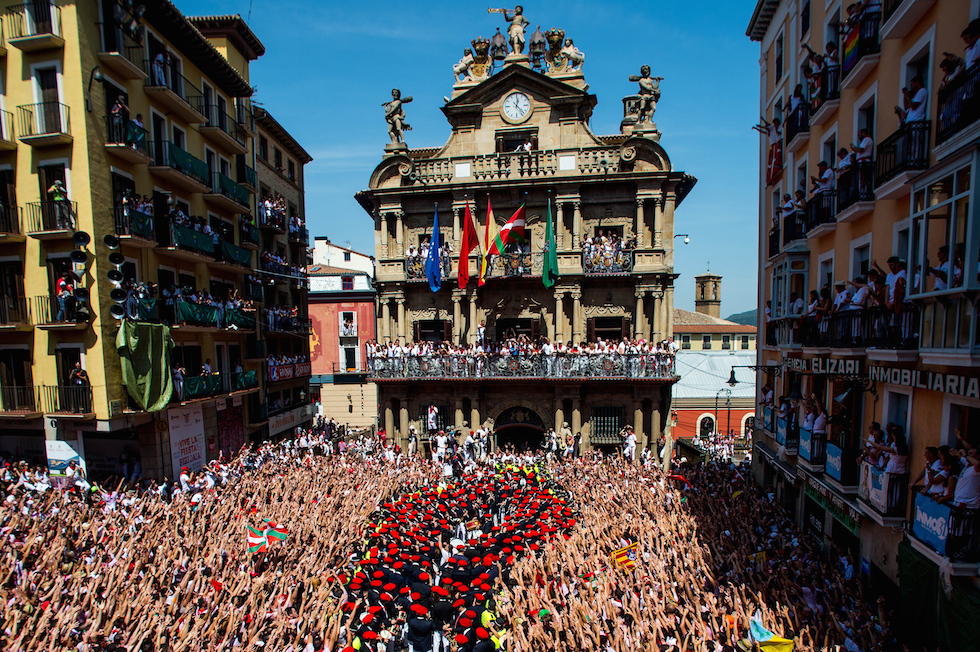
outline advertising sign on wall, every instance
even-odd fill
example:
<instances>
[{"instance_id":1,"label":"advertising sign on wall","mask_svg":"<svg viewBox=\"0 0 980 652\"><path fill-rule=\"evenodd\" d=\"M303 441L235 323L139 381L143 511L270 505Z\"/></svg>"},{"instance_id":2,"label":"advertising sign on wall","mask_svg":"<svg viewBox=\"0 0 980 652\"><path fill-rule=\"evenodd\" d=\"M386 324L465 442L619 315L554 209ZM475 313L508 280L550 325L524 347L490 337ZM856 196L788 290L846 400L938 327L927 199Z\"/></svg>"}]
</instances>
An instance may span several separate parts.
<instances>
[{"instance_id":1,"label":"advertising sign on wall","mask_svg":"<svg viewBox=\"0 0 980 652\"><path fill-rule=\"evenodd\" d=\"M205 440L203 411L200 405L171 408L168 413L168 419L172 460L174 473L177 474L181 468L186 466L192 471L197 471L203 468L205 461Z\"/></svg>"},{"instance_id":2,"label":"advertising sign on wall","mask_svg":"<svg viewBox=\"0 0 980 652\"><path fill-rule=\"evenodd\" d=\"M79 447L77 441L73 440L69 441L65 440L49 440L45 439L45 446L50 475L63 475L68 466L71 461L74 461L85 470L85 464L79 452Z\"/></svg>"}]
</instances>

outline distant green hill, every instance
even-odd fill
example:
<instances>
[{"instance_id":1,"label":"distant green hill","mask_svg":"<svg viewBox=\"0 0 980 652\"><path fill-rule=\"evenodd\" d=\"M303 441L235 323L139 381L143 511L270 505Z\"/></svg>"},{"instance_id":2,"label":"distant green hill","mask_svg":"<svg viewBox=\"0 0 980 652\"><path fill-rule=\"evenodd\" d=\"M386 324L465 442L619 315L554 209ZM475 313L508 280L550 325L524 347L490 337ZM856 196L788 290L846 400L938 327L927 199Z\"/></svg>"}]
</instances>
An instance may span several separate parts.
<instances>
[{"instance_id":1,"label":"distant green hill","mask_svg":"<svg viewBox=\"0 0 980 652\"><path fill-rule=\"evenodd\" d=\"M726 318L727 320L741 325L756 326L758 325L758 312L756 308L752 310L734 314Z\"/></svg>"}]
</instances>

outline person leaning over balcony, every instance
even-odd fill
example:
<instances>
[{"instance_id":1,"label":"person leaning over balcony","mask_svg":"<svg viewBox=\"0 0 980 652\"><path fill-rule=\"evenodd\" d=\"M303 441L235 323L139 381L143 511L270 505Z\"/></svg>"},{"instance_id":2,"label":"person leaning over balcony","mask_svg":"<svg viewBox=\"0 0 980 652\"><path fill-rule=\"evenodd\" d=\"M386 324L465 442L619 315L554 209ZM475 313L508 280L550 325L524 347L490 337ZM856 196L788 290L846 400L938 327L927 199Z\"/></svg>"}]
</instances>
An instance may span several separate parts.
<instances>
[{"instance_id":1,"label":"person leaning over balcony","mask_svg":"<svg viewBox=\"0 0 980 652\"><path fill-rule=\"evenodd\" d=\"M926 120L926 109L928 98L928 94L925 88L923 78L917 74L912 79L908 88L902 88L903 103L903 107L895 106L896 115L899 117L900 127L910 122L920 122Z\"/></svg>"},{"instance_id":2,"label":"person leaning over balcony","mask_svg":"<svg viewBox=\"0 0 980 652\"><path fill-rule=\"evenodd\" d=\"M867 128L861 128L858 132L858 142L851 145L851 149L858 164L870 163L872 159L873 155L874 142Z\"/></svg>"},{"instance_id":3,"label":"person leaning over balcony","mask_svg":"<svg viewBox=\"0 0 980 652\"><path fill-rule=\"evenodd\" d=\"M880 274L885 275L885 304L890 311L897 313L900 311L905 298L907 276L905 265L898 256L891 256L886 263L890 271L886 274L874 259L871 264Z\"/></svg>"},{"instance_id":4,"label":"person leaning over balcony","mask_svg":"<svg viewBox=\"0 0 980 652\"><path fill-rule=\"evenodd\" d=\"M848 172L851 168L854 162L854 158L853 154L849 153L847 149L843 147L840 147L837 153L838 158L836 171L838 175Z\"/></svg>"},{"instance_id":5,"label":"person leaning over balcony","mask_svg":"<svg viewBox=\"0 0 980 652\"><path fill-rule=\"evenodd\" d=\"M74 283L71 273L66 271L61 275L56 284L56 295L58 306L58 310L55 322L68 321L70 316L73 311Z\"/></svg>"},{"instance_id":6,"label":"person leaning over balcony","mask_svg":"<svg viewBox=\"0 0 980 652\"><path fill-rule=\"evenodd\" d=\"M126 131L130 109L126 104L122 95L119 95L111 109L110 116L112 131L110 138L111 142L118 143L125 142Z\"/></svg>"},{"instance_id":7,"label":"person leaning over balcony","mask_svg":"<svg viewBox=\"0 0 980 652\"><path fill-rule=\"evenodd\" d=\"M883 444L885 440L884 434L881 430L879 422L874 421L868 427L868 437L861 455L859 461L866 460L873 466L880 467L883 460L880 450L873 445L876 444Z\"/></svg>"},{"instance_id":8,"label":"person leaning over balcony","mask_svg":"<svg viewBox=\"0 0 980 652\"><path fill-rule=\"evenodd\" d=\"M871 444L882 453L886 461L884 469L885 473L900 474L907 473L908 448L903 427L889 422L886 426L886 444Z\"/></svg>"},{"instance_id":9,"label":"person leaning over balcony","mask_svg":"<svg viewBox=\"0 0 980 652\"><path fill-rule=\"evenodd\" d=\"M790 314L796 316L802 315L804 311L804 304L803 300L796 292L792 292L790 296Z\"/></svg>"},{"instance_id":10,"label":"person leaning over balcony","mask_svg":"<svg viewBox=\"0 0 980 652\"><path fill-rule=\"evenodd\" d=\"M785 228L788 220L794 219L794 214L797 209L792 197L789 193L784 193L782 200L782 205L780 211L781 218ZM780 225L778 221L774 220L773 229L778 229Z\"/></svg>"},{"instance_id":11,"label":"person leaning over balcony","mask_svg":"<svg viewBox=\"0 0 980 652\"><path fill-rule=\"evenodd\" d=\"M803 84L801 83L796 86L790 99L790 109L791 113L796 111L801 104L808 104L805 97Z\"/></svg>"},{"instance_id":12,"label":"person leaning over balcony","mask_svg":"<svg viewBox=\"0 0 980 652\"><path fill-rule=\"evenodd\" d=\"M849 310L864 310L869 306L870 298L870 289L868 285L867 280L864 276L858 275L852 280L852 284L856 289L846 309Z\"/></svg>"},{"instance_id":13,"label":"person leaning over balcony","mask_svg":"<svg viewBox=\"0 0 980 652\"><path fill-rule=\"evenodd\" d=\"M961 35L965 45L964 60L965 69L969 70L980 61L980 17L971 21Z\"/></svg>"},{"instance_id":14,"label":"person leaning over balcony","mask_svg":"<svg viewBox=\"0 0 980 652\"><path fill-rule=\"evenodd\" d=\"M923 495L927 495L934 483L934 478L940 474L943 468L939 455L939 448L931 446L925 448L923 455L924 459L924 464L922 472L909 485L916 486L921 482L924 488L919 492Z\"/></svg>"},{"instance_id":15,"label":"person leaning over balcony","mask_svg":"<svg viewBox=\"0 0 980 652\"><path fill-rule=\"evenodd\" d=\"M959 450L955 449L950 451L953 460L958 459L966 464L958 475L951 475L948 482L951 501L955 507L969 509L980 509L980 455L975 447L968 450Z\"/></svg>"},{"instance_id":16,"label":"person leaning over balcony","mask_svg":"<svg viewBox=\"0 0 980 652\"><path fill-rule=\"evenodd\" d=\"M834 288L835 296L831 313L835 314L846 310L850 307L852 297L847 287L847 283L843 280L839 280L834 283Z\"/></svg>"},{"instance_id":17,"label":"person leaning over balcony","mask_svg":"<svg viewBox=\"0 0 980 652\"><path fill-rule=\"evenodd\" d=\"M811 176L812 192L832 192L834 188L834 171L825 160L818 163L818 176Z\"/></svg>"}]
</instances>

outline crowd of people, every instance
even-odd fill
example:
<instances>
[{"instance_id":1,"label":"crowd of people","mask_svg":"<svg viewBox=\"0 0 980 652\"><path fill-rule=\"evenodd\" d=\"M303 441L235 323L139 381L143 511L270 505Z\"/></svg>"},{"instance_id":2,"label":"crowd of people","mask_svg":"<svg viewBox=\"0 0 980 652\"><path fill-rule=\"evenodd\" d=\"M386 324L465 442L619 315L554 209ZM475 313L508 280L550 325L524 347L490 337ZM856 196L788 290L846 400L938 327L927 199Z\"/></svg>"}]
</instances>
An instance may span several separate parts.
<instances>
[{"instance_id":1,"label":"crowd of people","mask_svg":"<svg viewBox=\"0 0 980 652\"><path fill-rule=\"evenodd\" d=\"M474 344L456 344L446 341L423 341L402 343L397 339L383 344L373 340L364 344L369 373L384 376L420 375L442 375L456 377L479 377L495 375L517 375L557 377L568 377L588 375L609 375L635 377L661 377L673 375L675 355L679 347L673 340L649 342L640 338L623 338L617 341L598 339L594 342L552 341L545 337L534 340L526 335L510 333L503 339L493 343L485 337L485 327L481 326L481 335Z\"/></svg>"},{"instance_id":2,"label":"crowd of people","mask_svg":"<svg viewBox=\"0 0 980 652\"><path fill-rule=\"evenodd\" d=\"M307 270L305 266L292 265L285 256L279 255L272 251L266 250L261 253L260 260L262 269L266 271L281 275L291 276L301 280L307 278Z\"/></svg>"},{"instance_id":3,"label":"crowd of people","mask_svg":"<svg viewBox=\"0 0 980 652\"><path fill-rule=\"evenodd\" d=\"M308 329L308 320L300 321L298 307L294 305L277 305L264 309L266 324L267 329L271 331L284 332L306 332Z\"/></svg>"},{"instance_id":4,"label":"crowd of people","mask_svg":"<svg viewBox=\"0 0 980 652\"><path fill-rule=\"evenodd\" d=\"M626 261L624 254L631 251L636 247L636 238L623 239L614 232L610 231L597 231L594 236L588 236L582 240L583 264L590 269L598 269L624 265Z\"/></svg>"},{"instance_id":5,"label":"crowd of people","mask_svg":"<svg viewBox=\"0 0 980 652\"><path fill-rule=\"evenodd\" d=\"M260 201L258 205L259 218L262 225L271 226L282 230L286 230L288 220L286 203L285 198L281 195L277 194L274 196L267 196Z\"/></svg>"},{"instance_id":6,"label":"crowd of people","mask_svg":"<svg viewBox=\"0 0 980 652\"><path fill-rule=\"evenodd\" d=\"M186 650L381 651L404 649L421 652L566 649L611 651L648 650L681 652L750 649L749 637L768 632L792 642L796 649L899 650L887 607L866 597L849 552L831 549L829 556L795 526L774 496L753 485L747 467L712 460L699 467L677 464L666 474L654 463L628 464L618 455L559 456L491 450L444 435L435 460L403 451L379 433L351 433L321 418L313 429L288 440L212 460L197 471L184 467L163 483L142 481L130 455L121 478L103 486L93 482L74 461L63 477L49 477L44 469L8 462L0 471L6 495L0 521L8 541L0 553L7 575L0 591L6 604L0 647L13 652L67 650L90 652Z\"/></svg>"},{"instance_id":7,"label":"crowd of people","mask_svg":"<svg viewBox=\"0 0 980 652\"><path fill-rule=\"evenodd\" d=\"M414 245L410 245L406 255L408 267L408 275L412 278L420 278L425 276L425 263L429 255L430 241L427 236L422 239L419 248ZM446 277L450 276L452 263L452 245L449 240L445 240L439 249L440 261L442 276Z\"/></svg>"},{"instance_id":8,"label":"crowd of people","mask_svg":"<svg viewBox=\"0 0 980 652\"><path fill-rule=\"evenodd\" d=\"M196 306L209 306L214 308L217 321L217 328L239 329L236 324L226 322L226 315L228 310L240 310L254 313L256 306L255 302L243 299L239 289L229 289L225 300L213 295L206 289L196 290L176 283L168 287L163 288L160 292L162 307L160 314L161 321L169 326L182 325L189 325L186 319L181 319L177 306L181 302Z\"/></svg>"}]
</instances>

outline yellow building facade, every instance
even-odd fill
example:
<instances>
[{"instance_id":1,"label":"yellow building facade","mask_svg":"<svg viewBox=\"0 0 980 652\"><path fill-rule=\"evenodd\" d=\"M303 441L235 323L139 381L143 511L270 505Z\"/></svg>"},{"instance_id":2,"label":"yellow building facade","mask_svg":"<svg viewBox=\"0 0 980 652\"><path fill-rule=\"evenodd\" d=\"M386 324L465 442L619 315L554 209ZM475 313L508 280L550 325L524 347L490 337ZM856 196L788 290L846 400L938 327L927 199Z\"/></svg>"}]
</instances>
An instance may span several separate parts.
<instances>
[{"instance_id":1,"label":"yellow building facade","mask_svg":"<svg viewBox=\"0 0 980 652\"><path fill-rule=\"evenodd\" d=\"M36 2L9 8L3 16L4 48L0 172L5 178L0 225L0 335L1 447L9 456L43 462L62 441L76 450L93 476L130 473L137 458L144 477L173 477L177 465L199 466L205 460L235 451L249 437L268 432L263 390L269 379L259 307L293 280L258 272L264 224L259 224L249 63L264 53L264 47L238 16L187 18L166 0L142 2L143 13L124 2ZM126 315L133 321L164 321L171 324L173 366L185 368L180 399L153 413L140 409L125 388L115 339ZM223 300L236 291L248 303L241 312L186 308L164 298L174 286L182 286L185 299L204 290ZM156 304L134 300L138 284L155 284ZM75 295L62 303L59 280L67 272ZM199 427L174 432L177 422L200 423ZM87 373L88 382L77 384L76 363ZM176 210L188 218L182 225L170 219ZM296 398L307 392L297 381Z\"/></svg>"},{"instance_id":2,"label":"yellow building facade","mask_svg":"<svg viewBox=\"0 0 980 652\"><path fill-rule=\"evenodd\" d=\"M980 255L980 218L976 206L980 117L975 91L980 74L975 43L963 32L980 29L978 3L952 0L891 0L854 5L831 0L759 0L746 34L760 45L760 113L768 124L780 120L778 130L761 125L759 305L766 310L759 329L759 402L771 391L772 404L759 403L754 462L756 477L795 513L802 528L819 540L848 551L875 587L888 592L900 578L904 587L944 568L951 569L954 590L974 595L977 557L975 511L950 509L918 494L927 447L958 446L957 431L971 443L980 440L977 310L980 276L972 270ZM871 424L900 426L909 447L905 474L897 463L887 472L862 457ZM907 640L965 650L955 630L921 628ZM824 433L807 427L802 404L815 395L830 417ZM949 604L932 602L934 623L968 617Z\"/></svg>"}]
</instances>

